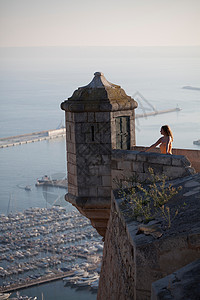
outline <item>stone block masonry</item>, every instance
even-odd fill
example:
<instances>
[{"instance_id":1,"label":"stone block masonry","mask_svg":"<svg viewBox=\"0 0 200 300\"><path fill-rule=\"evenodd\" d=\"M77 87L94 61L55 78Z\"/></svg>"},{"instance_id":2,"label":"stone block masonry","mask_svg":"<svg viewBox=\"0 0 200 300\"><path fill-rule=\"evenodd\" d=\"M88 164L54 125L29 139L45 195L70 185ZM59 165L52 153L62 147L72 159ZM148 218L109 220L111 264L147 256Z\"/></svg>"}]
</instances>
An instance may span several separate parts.
<instances>
[{"instance_id":1,"label":"stone block masonry","mask_svg":"<svg viewBox=\"0 0 200 300\"><path fill-rule=\"evenodd\" d=\"M134 250L133 245L129 242L129 238L123 219L119 218L118 211L118 206L113 202L106 236L106 241L104 247L104 257L102 269L101 274L101 278L99 286L99 291L98 295L97 300L115 300L134 299L134 281L135 275L134 264Z\"/></svg>"},{"instance_id":2,"label":"stone block masonry","mask_svg":"<svg viewBox=\"0 0 200 300\"><path fill-rule=\"evenodd\" d=\"M94 78L89 84L74 91L73 95L61 104L61 108L65 111L66 121L66 140L68 172L68 192L64 198L73 205L85 216L91 220L91 224L105 240L103 261L97 300L148 300L151 296L151 283L173 272L198 257L200 244L199 239L199 207L196 203L199 199L200 177L196 176L193 167L200 171L199 157L200 152L176 152L173 148L173 155L139 152L139 148L135 146L135 110L137 103L134 99L127 95L120 86L108 82L101 72L96 72ZM177 203L181 209L185 207L186 200L187 210L180 211L172 227L168 230L164 227L153 235L144 226L138 230L139 223L134 219L127 218L127 210L133 214L133 208L121 206L122 199L114 198L115 189L125 181L136 182L144 182L150 178L149 168L153 169L155 175L164 175L175 184L182 183L184 187L181 197ZM172 201L169 204L169 209L173 209L176 202ZM158 225L163 224L161 219L157 219Z\"/></svg>"},{"instance_id":3,"label":"stone block masonry","mask_svg":"<svg viewBox=\"0 0 200 300\"><path fill-rule=\"evenodd\" d=\"M178 300L187 299L196 300L197 287L199 280L199 264L193 264L183 268L185 266L200 258L200 210L199 206L200 192L200 173L169 181L175 187L182 186L181 194L168 203L171 212L174 209L179 208L178 215L172 221L170 228L165 227L165 222L162 216L158 216L146 225L139 222L132 216L126 212L131 211L131 207L123 205L123 200L116 196L112 201L110 217L106 234L102 265L97 300L161 300L174 299ZM181 286L182 283L187 285L187 282L194 286L196 292L194 296L190 288L190 294L187 298L187 286ZM149 230L144 231L138 230L142 226ZM157 232L161 235L155 236L152 232ZM152 225L155 231L150 231ZM175 297L169 297L171 295Z\"/></svg>"},{"instance_id":4,"label":"stone block masonry","mask_svg":"<svg viewBox=\"0 0 200 300\"><path fill-rule=\"evenodd\" d=\"M185 156L188 165L188 161L189 161L192 167L193 168L194 168L196 172L200 172L200 152L199 150L183 149L173 148L172 150L172 154L175 155L175 160L172 161L172 165L177 166L179 166L183 164L183 156ZM143 151L147 148L146 147L138 146L134 146L133 150L138 151ZM160 149L158 148L156 148L151 151L155 153L160 153ZM180 162L178 158L182 158Z\"/></svg>"},{"instance_id":5,"label":"stone block masonry","mask_svg":"<svg viewBox=\"0 0 200 300\"><path fill-rule=\"evenodd\" d=\"M118 178L119 180L123 181L123 178L131 177L131 176L135 177L137 181L142 182L148 180L150 176L149 172L149 168L152 168L154 170L154 174L160 176L163 174L166 176L167 180L171 180L177 178L183 177L194 174L195 170L191 166L190 162L185 156L181 155L170 155L155 153L134 151L122 150L113 150L112 153L111 166L112 164L112 178L113 182ZM116 186L113 183L113 187L115 190Z\"/></svg>"},{"instance_id":6,"label":"stone block masonry","mask_svg":"<svg viewBox=\"0 0 200 300\"><path fill-rule=\"evenodd\" d=\"M134 110L137 106L136 101L126 94L120 86L112 84L106 80L102 73L96 72L92 81L86 86L77 89L70 98L61 104L61 108L65 110L66 126L66 137L68 180L68 193L66 196L66 200L73 204L84 215L88 217L88 212L92 224L104 238L109 217L107 212L110 206L112 191L111 161L112 149L118 145L132 149L135 145L135 114ZM116 132L116 122L119 130L121 132ZM93 216L88 209L93 209ZM105 215L101 214L103 209L105 209ZM101 220L98 216L101 215ZM101 212L99 215L98 210Z\"/></svg>"},{"instance_id":7,"label":"stone block masonry","mask_svg":"<svg viewBox=\"0 0 200 300\"><path fill-rule=\"evenodd\" d=\"M189 264L177 271L172 274L165 277L153 283L152 286L151 300L172 300L177 299L175 300L190 299L199 299L200 295L200 259L198 259L190 264Z\"/></svg>"}]
</instances>

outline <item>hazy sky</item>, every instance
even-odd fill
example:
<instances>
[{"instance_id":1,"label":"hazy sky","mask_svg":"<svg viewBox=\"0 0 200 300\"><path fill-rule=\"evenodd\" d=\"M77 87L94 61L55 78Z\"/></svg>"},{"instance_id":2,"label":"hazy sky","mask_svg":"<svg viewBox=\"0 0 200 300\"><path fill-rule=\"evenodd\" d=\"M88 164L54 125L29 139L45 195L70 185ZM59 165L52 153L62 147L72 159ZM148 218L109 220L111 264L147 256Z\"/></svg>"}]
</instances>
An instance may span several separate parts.
<instances>
[{"instance_id":1,"label":"hazy sky","mask_svg":"<svg viewBox=\"0 0 200 300\"><path fill-rule=\"evenodd\" d=\"M0 0L0 46L60 46L77 45L84 46L88 45L97 46L122 46L159 46L200 45L200 0Z\"/></svg>"}]
</instances>

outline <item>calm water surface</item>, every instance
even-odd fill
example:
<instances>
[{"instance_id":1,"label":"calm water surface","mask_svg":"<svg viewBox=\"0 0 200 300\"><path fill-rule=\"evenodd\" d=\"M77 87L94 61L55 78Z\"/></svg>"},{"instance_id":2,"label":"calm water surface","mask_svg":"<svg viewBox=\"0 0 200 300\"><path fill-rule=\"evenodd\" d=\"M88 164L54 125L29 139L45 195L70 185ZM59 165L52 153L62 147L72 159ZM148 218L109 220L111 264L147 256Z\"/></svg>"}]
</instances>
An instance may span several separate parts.
<instances>
[{"instance_id":1,"label":"calm water surface","mask_svg":"<svg viewBox=\"0 0 200 300\"><path fill-rule=\"evenodd\" d=\"M200 139L200 91L182 89L182 87L188 85L200 87L200 48L160 48L104 47L76 48L70 47L68 48L14 48L0 49L0 137L9 136L56 128L61 121L64 123L64 113L60 108L60 103L72 95L74 90L89 83L93 78L94 72L99 71L103 72L108 81L118 84L131 96L138 91L159 110L174 108L178 105L183 110L176 112L136 120L136 144L146 146L151 144L160 137L160 127L165 124L169 124L174 134L174 142L173 146L177 148L200 149L200 147L193 144L194 140ZM50 188L46 191L35 187L36 179L46 174L51 175L59 173L66 175L66 165L65 142L64 138L52 140L39 142L7 148L0 149L0 212L6 214L11 211L22 211L28 207L45 207L55 203L65 206L67 210L72 209L71 205L64 201L65 189ZM46 300L61 299L85 299L89 300L96 299L96 295L84 290L76 291L68 287L64 288L62 280L49 284L27 289L23 292L28 295L41 297L42 291ZM33 191L27 192L19 186L31 185ZM149 112L149 107L145 104L145 111ZM142 113L141 109L137 109L136 113Z\"/></svg>"},{"instance_id":2,"label":"calm water surface","mask_svg":"<svg viewBox=\"0 0 200 300\"><path fill-rule=\"evenodd\" d=\"M43 295L43 300L92 300L96 299L96 293L92 294L86 289L77 290L73 288L67 287L63 287L63 282L61 281L55 281L55 282L38 286L30 288L20 291L20 294L23 295L33 296L33 295L38 297L37 300L42 300L42 293ZM11 294L14 298L15 294L15 293Z\"/></svg>"}]
</instances>

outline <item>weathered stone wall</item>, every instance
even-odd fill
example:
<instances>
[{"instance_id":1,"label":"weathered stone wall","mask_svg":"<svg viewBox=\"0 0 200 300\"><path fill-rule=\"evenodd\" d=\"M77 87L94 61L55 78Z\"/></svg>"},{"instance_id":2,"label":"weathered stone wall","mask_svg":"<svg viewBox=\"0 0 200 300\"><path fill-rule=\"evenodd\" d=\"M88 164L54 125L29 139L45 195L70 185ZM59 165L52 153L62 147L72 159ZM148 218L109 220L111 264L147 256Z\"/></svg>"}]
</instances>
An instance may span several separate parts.
<instances>
[{"instance_id":1,"label":"weathered stone wall","mask_svg":"<svg viewBox=\"0 0 200 300\"><path fill-rule=\"evenodd\" d=\"M110 112L72 112L66 111L66 132L67 154L68 186L68 193L65 198L76 207L77 207L80 212L91 220L91 223L101 235L105 235L106 226L109 216L111 192L111 145Z\"/></svg>"},{"instance_id":2,"label":"weathered stone wall","mask_svg":"<svg viewBox=\"0 0 200 300\"><path fill-rule=\"evenodd\" d=\"M172 150L174 155L183 155L191 162L191 166L195 169L196 172L200 172L200 150L183 149L176 149L176 148Z\"/></svg>"},{"instance_id":3,"label":"weathered stone wall","mask_svg":"<svg viewBox=\"0 0 200 300\"><path fill-rule=\"evenodd\" d=\"M186 149L173 148L172 150L172 154L175 155L183 155L190 161L191 165L195 170L196 172L200 172L200 150ZM143 151L148 148L146 147L138 146L134 146L133 150L139 151ZM160 153L160 148L154 148L156 149L152 149L151 152Z\"/></svg>"},{"instance_id":4,"label":"weathered stone wall","mask_svg":"<svg viewBox=\"0 0 200 300\"><path fill-rule=\"evenodd\" d=\"M110 162L111 148L110 114L109 112L85 112L83 113L75 113L75 130L76 152L76 159L78 187L78 193L79 197L89 197L87 198L97 197L100 199L106 197L110 198L111 178Z\"/></svg>"},{"instance_id":5,"label":"weathered stone wall","mask_svg":"<svg viewBox=\"0 0 200 300\"><path fill-rule=\"evenodd\" d=\"M68 192L64 198L72 204L84 215L90 219L92 224L104 238L109 217L111 196L112 192L111 169L111 162L112 150L126 135L128 142L127 149L135 147L135 114L134 110L137 106L136 101L126 94L124 90L119 86L108 82L101 72L96 72L93 79L88 85L78 88L69 99L61 103L61 108L65 111L66 119L66 137L67 159L68 181ZM126 129L116 133L116 120L118 125ZM128 120L125 126L121 126L122 120Z\"/></svg>"},{"instance_id":6,"label":"weathered stone wall","mask_svg":"<svg viewBox=\"0 0 200 300\"><path fill-rule=\"evenodd\" d=\"M66 140L67 158L67 162L68 182L68 191L69 193L74 195L78 195L77 175L76 164L76 152L75 135L75 131L74 114L71 112L66 112L65 116L66 126Z\"/></svg>"},{"instance_id":7,"label":"weathered stone wall","mask_svg":"<svg viewBox=\"0 0 200 300\"><path fill-rule=\"evenodd\" d=\"M103 262L102 266L101 277L99 286L99 290L97 300L115 300L134 299L134 251L133 246L130 241L123 218L120 215L120 211L113 201L112 203L110 217L106 234L106 240L104 246Z\"/></svg>"},{"instance_id":8,"label":"weathered stone wall","mask_svg":"<svg viewBox=\"0 0 200 300\"><path fill-rule=\"evenodd\" d=\"M165 277L153 283L152 285L151 300L181 300L186 299L195 300L199 300L200 296L200 258L182 268L172 274Z\"/></svg>"},{"instance_id":9,"label":"weathered stone wall","mask_svg":"<svg viewBox=\"0 0 200 300\"><path fill-rule=\"evenodd\" d=\"M126 177L135 176L137 181L142 182L149 178L149 168L152 168L154 170L154 174L159 175L164 174L169 180L190 175L195 173L194 169L192 168L189 160L185 156L181 155L168 155L156 153L144 152L135 151L119 150L113 150L112 155L111 168L112 166L112 180L122 180ZM117 188L114 184L112 188Z\"/></svg>"},{"instance_id":10,"label":"weathered stone wall","mask_svg":"<svg viewBox=\"0 0 200 300\"><path fill-rule=\"evenodd\" d=\"M160 216L146 225L146 233L138 230L142 225L133 218L127 215L127 207L121 206L122 200L117 198L113 200L110 217L106 234L99 288L97 300L147 300L151 298L151 287L152 283L174 272L192 262L200 257L200 221L199 217L200 211L199 205L200 189L200 173L182 178L176 179L171 183L176 187L182 185L181 194L176 199L169 202L168 205L171 211L177 207L179 208L178 214L171 224L169 228L162 225L164 220ZM152 226L161 234L158 239L151 231Z\"/></svg>"},{"instance_id":11,"label":"weathered stone wall","mask_svg":"<svg viewBox=\"0 0 200 300\"><path fill-rule=\"evenodd\" d=\"M83 197L110 197L111 187L111 170L110 166L111 146L110 121L110 116L109 112L84 112L82 113L66 112L66 133L67 155L68 185L68 192L76 196Z\"/></svg>"}]
</instances>

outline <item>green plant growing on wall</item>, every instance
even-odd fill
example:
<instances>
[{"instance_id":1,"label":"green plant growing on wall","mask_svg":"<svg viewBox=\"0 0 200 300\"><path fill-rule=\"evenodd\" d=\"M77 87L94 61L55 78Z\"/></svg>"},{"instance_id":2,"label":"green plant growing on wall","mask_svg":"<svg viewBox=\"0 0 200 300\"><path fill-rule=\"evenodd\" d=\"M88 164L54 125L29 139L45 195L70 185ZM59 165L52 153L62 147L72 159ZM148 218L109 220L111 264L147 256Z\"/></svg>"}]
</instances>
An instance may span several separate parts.
<instances>
[{"instance_id":1,"label":"green plant growing on wall","mask_svg":"<svg viewBox=\"0 0 200 300\"><path fill-rule=\"evenodd\" d=\"M154 206L160 208L160 207L168 202L181 190L181 187L177 188L178 189L174 188L171 184L166 185L166 177L163 173L161 177L160 177L154 174L154 172L152 168L150 168L148 169L150 174L152 183L149 184L149 193L154 202Z\"/></svg>"},{"instance_id":2,"label":"green plant growing on wall","mask_svg":"<svg viewBox=\"0 0 200 300\"><path fill-rule=\"evenodd\" d=\"M161 212L164 220L167 222L168 226L169 229L171 227L171 223L177 215L178 214L178 210L177 208L173 216L172 215L171 211L170 213L170 208L168 206L164 206L164 205L160 207Z\"/></svg>"},{"instance_id":3,"label":"green plant growing on wall","mask_svg":"<svg viewBox=\"0 0 200 300\"><path fill-rule=\"evenodd\" d=\"M147 182L143 184L135 182L135 186L130 188L124 187L119 187L119 195L123 200L124 204L129 204L132 211L128 213L130 218L130 215L140 221L147 223L154 218L159 215L166 221L169 229L172 222L178 213L178 208L174 213L170 210L169 206L166 205L174 196L178 194L181 189L181 187L176 188L171 185L166 183L166 177L164 174L161 176L155 175L153 169L149 167L150 178L148 184Z\"/></svg>"}]
</instances>

